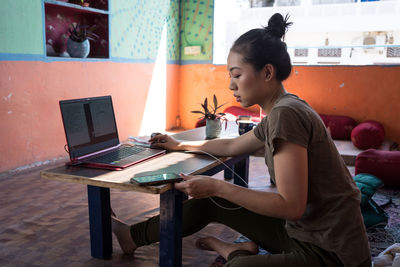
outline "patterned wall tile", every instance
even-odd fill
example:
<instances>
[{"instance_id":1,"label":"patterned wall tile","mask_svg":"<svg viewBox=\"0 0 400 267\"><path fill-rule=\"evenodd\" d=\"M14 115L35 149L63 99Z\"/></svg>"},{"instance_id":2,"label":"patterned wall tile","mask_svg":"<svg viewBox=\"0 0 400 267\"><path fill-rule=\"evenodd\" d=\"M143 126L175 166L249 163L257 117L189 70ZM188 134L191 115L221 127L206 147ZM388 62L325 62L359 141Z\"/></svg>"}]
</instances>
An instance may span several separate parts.
<instances>
[{"instance_id":1,"label":"patterned wall tile","mask_svg":"<svg viewBox=\"0 0 400 267\"><path fill-rule=\"evenodd\" d=\"M214 0L182 0L181 3L181 32L180 30L181 38L182 60L212 60L213 28L213 24ZM183 51L185 46L201 46L201 53L197 55L184 55Z\"/></svg>"},{"instance_id":2,"label":"patterned wall tile","mask_svg":"<svg viewBox=\"0 0 400 267\"><path fill-rule=\"evenodd\" d=\"M167 36L167 59L170 61L178 61L181 53L182 60L212 60L213 19L214 1L210 0L120 0L116 1L112 1L111 28L111 57L149 60L153 60L156 58L163 28L166 24ZM191 46L193 45L201 46L201 53L197 55L184 55L183 50L185 46Z\"/></svg>"},{"instance_id":3,"label":"patterned wall tile","mask_svg":"<svg viewBox=\"0 0 400 267\"><path fill-rule=\"evenodd\" d=\"M136 59L148 59L153 60L156 58L159 45L163 28L169 13L170 0L120 0L116 1L112 1L111 28L111 53L113 57L129 58Z\"/></svg>"}]
</instances>

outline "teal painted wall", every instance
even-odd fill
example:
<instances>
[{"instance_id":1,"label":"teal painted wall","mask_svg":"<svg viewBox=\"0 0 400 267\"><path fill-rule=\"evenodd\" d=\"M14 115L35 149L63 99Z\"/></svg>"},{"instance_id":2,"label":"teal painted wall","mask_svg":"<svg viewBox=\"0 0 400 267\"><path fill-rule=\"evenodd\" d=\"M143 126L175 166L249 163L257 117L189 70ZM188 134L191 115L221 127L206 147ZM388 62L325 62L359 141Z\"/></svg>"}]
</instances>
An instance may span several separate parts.
<instances>
[{"instance_id":1,"label":"teal painted wall","mask_svg":"<svg viewBox=\"0 0 400 267\"><path fill-rule=\"evenodd\" d=\"M140 0L112 0L111 52L111 56L114 57L149 60L154 60L156 57L163 27L167 22L167 60L178 61L180 56L182 61L212 61L213 25L214 0L150 0L146 1ZM202 49L201 54L197 55L184 55L184 46L200 45Z\"/></svg>"},{"instance_id":2,"label":"teal painted wall","mask_svg":"<svg viewBox=\"0 0 400 267\"><path fill-rule=\"evenodd\" d=\"M164 25L167 25L168 47L167 55L169 60L175 60L179 59L179 43L176 39L179 29L179 0L149 0L145 1L141 0L113 0L111 3L112 16L111 17L111 56L114 57L134 59L153 60L156 58Z\"/></svg>"},{"instance_id":3,"label":"teal painted wall","mask_svg":"<svg viewBox=\"0 0 400 267\"><path fill-rule=\"evenodd\" d=\"M29 54L44 54L43 42L42 7L42 0L1 0L0 15L0 53Z\"/></svg>"},{"instance_id":4,"label":"teal painted wall","mask_svg":"<svg viewBox=\"0 0 400 267\"><path fill-rule=\"evenodd\" d=\"M156 58L163 27L167 22L167 60L172 61L212 61L213 22L214 0L110 0L110 17L111 25L110 34L111 58L120 58L136 60L152 60ZM0 53L9 54L17 54L44 55L42 0L1 0L0 19ZM200 45L202 49L201 55L184 55L183 48L189 45Z\"/></svg>"},{"instance_id":5,"label":"teal painted wall","mask_svg":"<svg viewBox=\"0 0 400 267\"><path fill-rule=\"evenodd\" d=\"M179 37L180 31L180 13L179 15L180 7L180 0L173 0L175 1L171 1L169 11L167 18L167 50L168 48L167 55L167 60L174 61L179 61L180 57L180 35Z\"/></svg>"},{"instance_id":6,"label":"teal painted wall","mask_svg":"<svg viewBox=\"0 0 400 267\"><path fill-rule=\"evenodd\" d=\"M213 27L214 0L181 0L181 32L180 30L181 37L181 61L205 60L212 61ZM201 45L201 54L195 55L184 55L184 46Z\"/></svg>"}]
</instances>

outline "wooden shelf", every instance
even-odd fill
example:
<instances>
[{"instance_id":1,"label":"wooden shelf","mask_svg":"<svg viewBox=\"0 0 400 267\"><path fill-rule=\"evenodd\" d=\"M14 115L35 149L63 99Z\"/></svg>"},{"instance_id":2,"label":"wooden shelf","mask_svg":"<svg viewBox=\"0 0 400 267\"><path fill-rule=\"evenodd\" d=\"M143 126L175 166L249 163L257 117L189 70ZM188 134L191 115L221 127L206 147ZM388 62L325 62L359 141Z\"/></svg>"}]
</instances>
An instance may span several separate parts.
<instances>
[{"instance_id":1,"label":"wooden shelf","mask_svg":"<svg viewBox=\"0 0 400 267\"><path fill-rule=\"evenodd\" d=\"M67 0L44 0L45 24L45 29L46 55L49 59L60 58L60 60L75 59L79 60L104 59L109 59L109 22L110 12L108 11L109 3L108 1L91 0L84 0L99 8L83 7L79 5L68 3ZM68 39L70 26L75 23L78 23L82 25L96 25L96 28L93 32L100 37L95 41L90 41L90 52L87 58L76 58L64 57Z\"/></svg>"},{"instance_id":2,"label":"wooden shelf","mask_svg":"<svg viewBox=\"0 0 400 267\"><path fill-rule=\"evenodd\" d=\"M83 7L79 5L75 4L71 4L71 3L54 0L44 0L45 4L53 5L57 6L71 9L75 9L76 11L84 13L101 14L109 14L109 11L95 8L87 7Z\"/></svg>"}]
</instances>

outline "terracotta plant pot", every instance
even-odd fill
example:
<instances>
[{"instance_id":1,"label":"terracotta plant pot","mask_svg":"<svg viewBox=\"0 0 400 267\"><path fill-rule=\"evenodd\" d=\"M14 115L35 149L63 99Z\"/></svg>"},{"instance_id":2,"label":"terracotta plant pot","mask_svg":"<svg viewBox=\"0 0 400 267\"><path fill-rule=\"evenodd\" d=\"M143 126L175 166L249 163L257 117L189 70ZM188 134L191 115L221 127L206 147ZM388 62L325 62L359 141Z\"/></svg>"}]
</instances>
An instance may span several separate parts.
<instances>
[{"instance_id":1,"label":"terracotta plant pot","mask_svg":"<svg viewBox=\"0 0 400 267\"><path fill-rule=\"evenodd\" d=\"M214 139L219 137L221 132L221 122L219 119L213 120L207 119L206 122L206 139Z\"/></svg>"}]
</instances>

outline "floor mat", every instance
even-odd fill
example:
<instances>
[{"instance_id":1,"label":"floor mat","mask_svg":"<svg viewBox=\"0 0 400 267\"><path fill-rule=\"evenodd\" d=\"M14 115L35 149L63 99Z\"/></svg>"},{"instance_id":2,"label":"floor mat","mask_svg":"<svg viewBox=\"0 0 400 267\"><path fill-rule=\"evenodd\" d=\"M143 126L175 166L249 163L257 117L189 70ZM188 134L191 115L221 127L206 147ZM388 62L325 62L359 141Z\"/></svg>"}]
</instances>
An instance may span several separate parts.
<instances>
[{"instance_id":1,"label":"floor mat","mask_svg":"<svg viewBox=\"0 0 400 267\"><path fill-rule=\"evenodd\" d=\"M400 241L400 191L390 188L382 188L377 191L373 196L373 200L380 205L384 204L391 200L390 204L384 206L383 208L389 216L388 224L383 228L373 228L367 229L367 232L371 250L371 255L372 257L376 256L385 249L391 245L395 243L399 243Z\"/></svg>"}]
</instances>

